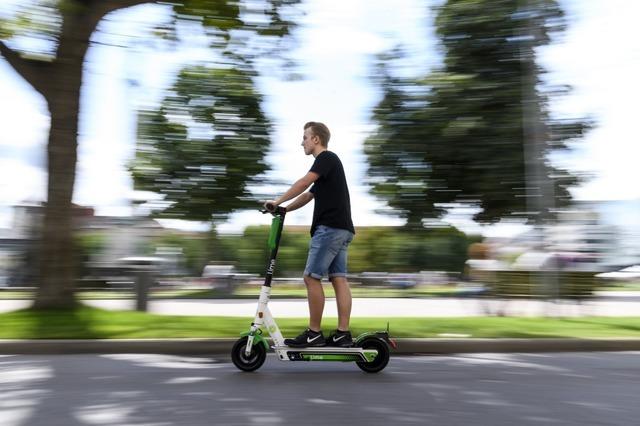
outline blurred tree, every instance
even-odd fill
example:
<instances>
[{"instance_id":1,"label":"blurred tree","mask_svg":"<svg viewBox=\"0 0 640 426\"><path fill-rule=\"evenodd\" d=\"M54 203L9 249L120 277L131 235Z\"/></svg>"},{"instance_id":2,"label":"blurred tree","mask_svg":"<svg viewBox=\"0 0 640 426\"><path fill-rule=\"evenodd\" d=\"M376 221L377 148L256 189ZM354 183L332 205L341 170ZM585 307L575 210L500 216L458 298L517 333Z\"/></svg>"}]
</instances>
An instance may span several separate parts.
<instances>
[{"instance_id":1,"label":"blurred tree","mask_svg":"<svg viewBox=\"0 0 640 426\"><path fill-rule=\"evenodd\" d=\"M71 208L76 166L78 123L81 87L86 54L93 34L101 20L109 13L132 6L157 2L150 0L36 0L19 4L11 17L0 19L0 54L46 101L51 118L48 145L48 190L41 241L41 262L39 266L39 289L33 306L39 308L69 307L75 304ZM284 9L300 0L267 0L242 4L235 0L177 0L169 3L158 2L173 10L173 20L160 34L170 38L178 21L201 22L208 35L216 36L212 47L223 49L230 41L233 30L243 32L238 46L252 45L246 41L254 34L275 40L287 34L292 23L282 18ZM25 52L11 47L11 40L31 39L29 46L49 46L37 52Z\"/></svg>"},{"instance_id":2,"label":"blurred tree","mask_svg":"<svg viewBox=\"0 0 640 426\"><path fill-rule=\"evenodd\" d=\"M478 241L481 237L466 234L453 227L448 227L415 230L393 227L358 227L357 235L349 249L349 273L359 273L367 271L394 272L416 272L426 270L457 272L463 272L469 246ZM220 237L222 244L225 248L224 255L216 260L234 263L240 271L257 274L263 274L267 265L269 252L266 244L270 228L266 226L251 226L246 228L242 235L226 235ZM281 242L276 269L276 276L300 277L304 269L306 258L300 255L307 252L309 243L307 227L285 227Z\"/></svg>"},{"instance_id":3,"label":"blurred tree","mask_svg":"<svg viewBox=\"0 0 640 426\"><path fill-rule=\"evenodd\" d=\"M442 43L444 58L442 66L423 79L402 78L395 76L392 67L402 56L397 50L382 57L378 75L384 97L374 110L373 119L379 128L366 142L365 149L370 165L368 174L373 193L385 200L408 221L409 227L422 227L424 219L442 216L450 203L471 203L482 208L474 218L481 222L493 222L507 216L520 215L529 218L543 218L553 206L565 204L571 198L567 188L577 182L577 177L550 164L547 157L551 150L567 147L566 143L582 136L591 124L582 119L553 119L549 113L549 101L568 92L569 88L543 85L541 79L545 72L536 62L536 49L550 43L552 35L560 33L565 27L563 12L555 0L449 0L437 8L436 29Z\"/></svg>"},{"instance_id":4,"label":"blurred tree","mask_svg":"<svg viewBox=\"0 0 640 426\"><path fill-rule=\"evenodd\" d=\"M160 217L215 222L225 219L227 214L252 202L247 186L255 181L255 177L266 170L267 166L263 160L269 145L269 124L261 109L261 96L256 92L250 72L241 68L193 66L183 69L169 94L164 100L158 110L140 112L138 123L138 141L136 158L131 167L135 188L160 194L164 197L160 208L155 214Z\"/></svg>"}]
</instances>

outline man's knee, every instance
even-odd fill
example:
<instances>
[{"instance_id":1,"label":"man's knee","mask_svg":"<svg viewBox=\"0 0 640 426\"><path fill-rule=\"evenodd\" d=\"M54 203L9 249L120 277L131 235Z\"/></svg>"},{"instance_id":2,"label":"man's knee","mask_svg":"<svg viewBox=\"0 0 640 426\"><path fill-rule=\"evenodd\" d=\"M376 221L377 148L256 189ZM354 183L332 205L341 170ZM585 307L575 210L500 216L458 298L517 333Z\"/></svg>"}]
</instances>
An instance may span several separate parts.
<instances>
[{"instance_id":1,"label":"man's knee","mask_svg":"<svg viewBox=\"0 0 640 426\"><path fill-rule=\"evenodd\" d=\"M306 286L310 286L321 285L321 281L308 275L304 275L304 282Z\"/></svg>"},{"instance_id":2,"label":"man's knee","mask_svg":"<svg viewBox=\"0 0 640 426\"><path fill-rule=\"evenodd\" d=\"M346 277L344 276L333 276L335 277L331 277L330 280L333 286L348 286L348 282Z\"/></svg>"}]
</instances>

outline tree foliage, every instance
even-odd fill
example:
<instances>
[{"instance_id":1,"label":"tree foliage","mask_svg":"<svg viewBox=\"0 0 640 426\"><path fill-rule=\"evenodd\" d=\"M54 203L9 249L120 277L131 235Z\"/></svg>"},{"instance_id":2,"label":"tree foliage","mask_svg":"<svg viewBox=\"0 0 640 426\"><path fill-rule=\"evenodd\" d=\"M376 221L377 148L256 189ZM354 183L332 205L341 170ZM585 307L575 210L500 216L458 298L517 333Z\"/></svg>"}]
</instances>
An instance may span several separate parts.
<instances>
[{"instance_id":1,"label":"tree foliage","mask_svg":"<svg viewBox=\"0 0 640 426\"><path fill-rule=\"evenodd\" d=\"M536 49L549 43L553 35L561 32L565 25L562 11L555 0L526 1L512 0L448 0L436 10L436 28L444 56L443 64L424 78L412 79L397 77L391 67L400 60L397 52L385 58L379 68L378 79L384 93L372 116L379 129L366 142L365 150L370 163L369 172L372 193L385 200L413 226L420 227L425 218L441 217L450 203L468 203L477 205L482 209L474 218L482 222L491 222L513 215L531 216L567 202L571 198L567 188L577 182L577 177L550 164L547 156L551 150L566 148L567 142L581 137L590 124L582 119L559 119L549 115L550 102L569 91L566 87L552 87L541 82L545 71L536 62ZM531 204L531 199L544 199L546 203Z\"/></svg>"},{"instance_id":2,"label":"tree foliage","mask_svg":"<svg viewBox=\"0 0 640 426\"><path fill-rule=\"evenodd\" d=\"M162 206L157 215L165 217L204 221L221 220L230 212L247 204L250 199L248 187L266 168L264 157L269 144L269 124L261 109L261 97L256 91L250 74L240 68L214 68L203 66L194 66L182 70L173 88L157 110L142 111L139 117L138 141L136 159L131 168L136 189L154 192L163 195Z\"/></svg>"},{"instance_id":3,"label":"tree foliage","mask_svg":"<svg viewBox=\"0 0 640 426\"><path fill-rule=\"evenodd\" d=\"M358 227L358 234L349 248L349 273L358 273L369 271L398 272L416 272L424 270L463 272L469 244L478 241L478 237L466 235L454 227L446 227L413 231L392 227ZM240 271L263 275L269 258L269 252L266 243L270 228L266 226L252 226L246 228L242 235L226 235L220 237L219 243L225 250L217 250L218 256L216 260L234 263ZM277 276L299 277L304 269L309 242L308 229L296 227L285 227L279 249L277 265Z\"/></svg>"},{"instance_id":4,"label":"tree foliage","mask_svg":"<svg viewBox=\"0 0 640 426\"><path fill-rule=\"evenodd\" d=\"M18 4L13 12L0 18L0 54L46 101L51 118L51 122L47 147L48 188L40 250L39 289L34 306L45 308L72 306L75 302L71 202L74 187L77 153L78 120L80 109L80 96L86 54L98 26L105 16L115 11L147 3L157 3L153 0L35 0ZM170 40L180 21L200 22L211 41L211 48L224 49L241 56L260 53L266 50L251 42L253 37L267 37L269 41L265 46L278 45L278 39L287 34L292 23L283 17L283 11L299 0L270 0L242 3L236 0L178 0L170 2L157 2L172 10L172 20L157 32ZM31 51L22 51L17 46L37 46ZM19 43L28 39L31 43Z\"/></svg>"}]
</instances>

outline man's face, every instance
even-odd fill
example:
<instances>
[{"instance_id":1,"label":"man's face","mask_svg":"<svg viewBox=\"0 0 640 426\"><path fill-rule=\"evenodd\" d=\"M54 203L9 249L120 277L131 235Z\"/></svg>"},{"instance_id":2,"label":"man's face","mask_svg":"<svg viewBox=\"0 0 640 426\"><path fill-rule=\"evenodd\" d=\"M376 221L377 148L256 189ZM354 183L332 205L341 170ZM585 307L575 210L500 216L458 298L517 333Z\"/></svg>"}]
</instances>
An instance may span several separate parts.
<instances>
[{"instance_id":1,"label":"man's face","mask_svg":"<svg viewBox=\"0 0 640 426\"><path fill-rule=\"evenodd\" d=\"M311 127L304 130L303 139L301 144L303 147L306 155L311 155L315 148L316 144L320 142L318 136L314 135Z\"/></svg>"}]
</instances>

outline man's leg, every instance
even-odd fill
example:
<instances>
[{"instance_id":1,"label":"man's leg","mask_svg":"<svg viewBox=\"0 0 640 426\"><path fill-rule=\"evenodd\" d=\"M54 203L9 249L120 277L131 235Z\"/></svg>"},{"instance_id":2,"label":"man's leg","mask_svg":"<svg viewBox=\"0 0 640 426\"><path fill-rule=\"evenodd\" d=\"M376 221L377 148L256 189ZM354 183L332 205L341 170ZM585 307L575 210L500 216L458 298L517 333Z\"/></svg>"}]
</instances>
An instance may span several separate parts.
<instances>
[{"instance_id":1,"label":"man's leg","mask_svg":"<svg viewBox=\"0 0 640 426\"><path fill-rule=\"evenodd\" d=\"M321 282L320 280L307 275L304 275L304 281L307 289L308 301L310 316L309 328L314 331L319 332L321 329L321 324L325 301L325 297Z\"/></svg>"},{"instance_id":2,"label":"man's leg","mask_svg":"<svg viewBox=\"0 0 640 426\"><path fill-rule=\"evenodd\" d=\"M352 297L347 279L341 276L336 276L331 278L331 282L335 291L338 314L338 330L343 331L348 331L349 329L350 317L352 305Z\"/></svg>"}]
</instances>

